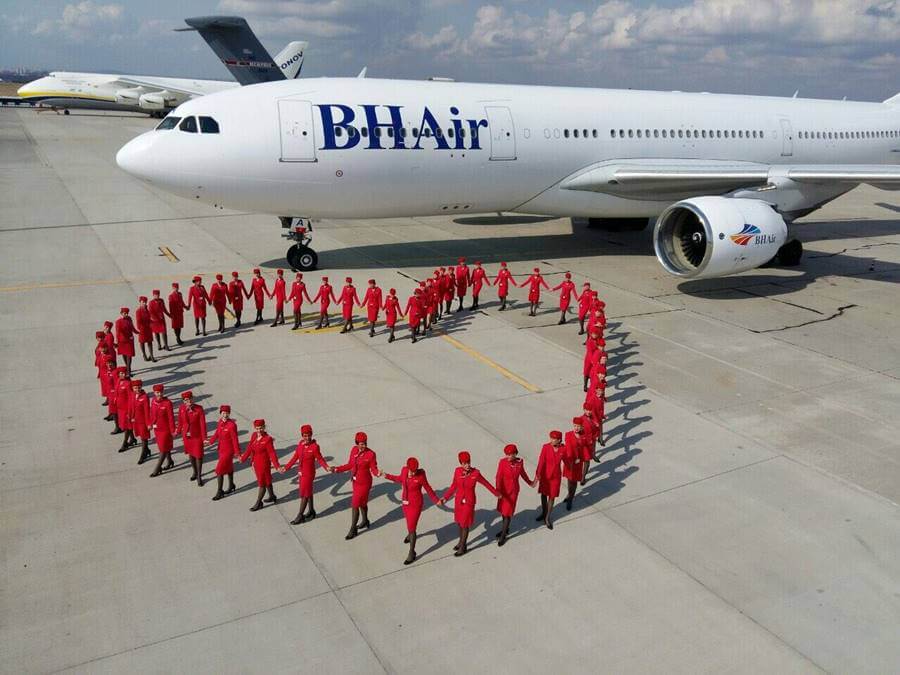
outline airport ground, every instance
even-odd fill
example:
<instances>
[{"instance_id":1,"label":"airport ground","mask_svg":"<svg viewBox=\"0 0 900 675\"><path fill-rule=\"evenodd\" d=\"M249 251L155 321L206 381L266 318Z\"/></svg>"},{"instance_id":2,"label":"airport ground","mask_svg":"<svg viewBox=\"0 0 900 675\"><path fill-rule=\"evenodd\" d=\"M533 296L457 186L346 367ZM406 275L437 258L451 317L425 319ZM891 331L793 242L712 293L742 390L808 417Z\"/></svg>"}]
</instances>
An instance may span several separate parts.
<instances>
[{"instance_id":1,"label":"airport ground","mask_svg":"<svg viewBox=\"0 0 900 675\"><path fill-rule=\"evenodd\" d=\"M721 280L682 282L665 274L651 254L648 233L597 232L567 219L498 215L318 223L314 241L323 271L336 280L373 278L406 298L417 279L463 255L483 261L492 273L502 259L518 274L540 264L551 283L571 269L578 285L588 279L607 302L610 361L607 450L568 514L559 506L553 532L534 523L537 494L525 488L507 546L497 548L495 501L482 492L469 554L454 558L452 513L431 505L420 520L419 561L405 567L404 525L395 484L376 481L370 511L373 528L347 543L349 492L346 476L323 475L316 481L318 519L291 527L297 507L294 471L275 478L279 505L250 514L255 490L246 464L237 472L238 493L212 503L213 483L199 490L182 469L151 480L135 449L120 455L101 406L93 362L93 332L121 306L172 281L261 266L271 279L286 250L274 218L213 209L161 193L119 171L113 159L120 145L155 124L145 117L0 109L0 350L0 428L2 581L0 615L3 672L451 672L896 672L900 657L900 340L900 204L897 194L861 187L807 218L796 228L807 252L798 269L767 268ZM312 422L326 457L343 461L357 429L366 429L383 469L396 473L407 456L417 454L439 492L447 486L461 448L492 478L503 444L517 442L531 471L549 429L566 427L581 405L581 342L573 325L558 326L555 296L546 296L538 318L529 318L523 302L501 315L492 296L481 311L453 314L423 343L354 334L258 326L190 340L152 365L134 361L145 386L164 381L172 397L191 387L213 421L219 403L231 403L245 442L250 419L265 416L282 459L293 449L300 423Z\"/></svg>"}]
</instances>

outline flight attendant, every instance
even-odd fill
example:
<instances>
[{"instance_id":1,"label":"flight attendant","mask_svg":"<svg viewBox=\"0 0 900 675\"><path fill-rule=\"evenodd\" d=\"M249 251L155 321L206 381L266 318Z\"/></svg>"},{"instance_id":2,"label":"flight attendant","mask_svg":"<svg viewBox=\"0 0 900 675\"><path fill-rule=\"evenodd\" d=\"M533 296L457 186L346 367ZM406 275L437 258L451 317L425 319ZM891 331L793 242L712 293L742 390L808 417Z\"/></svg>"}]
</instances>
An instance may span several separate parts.
<instances>
[{"instance_id":1,"label":"flight attendant","mask_svg":"<svg viewBox=\"0 0 900 675\"><path fill-rule=\"evenodd\" d=\"M129 412L133 435L136 439L140 439L141 447L141 453L138 462L139 466L150 457L149 443L150 435L150 419L149 398L143 389L141 380L131 380L132 392Z\"/></svg>"},{"instance_id":2,"label":"flight attendant","mask_svg":"<svg viewBox=\"0 0 900 675\"><path fill-rule=\"evenodd\" d=\"M471 454L467 451L460 451L458 455L459 466L455 470L453 478L450 486L441 498L440 503L445 503L455 496L454 509L454 519L459 528L459 541L454 548L456 557L464 555L467 551L467 541L470 529L474 522L474 517L476 501L476 488L479 483L489 490L495 497L499 497L499 493L482 475L479 470L471 466Z\"/></svg>"},{"instance_id":3,"label":"flight attendant","mask_svg":"<svg viewBox=\"0 0 900 675\"><path fill-rule=\"evenodd\" d=\"M125 367L118 367L118 378L116 382L116 412L118 421L118 425L116 429L113 433L123 433L123 440L118 452L123 452L133 445L134 437L132 431L130 417L131 393L131 381L127 374Z\"/></svg>"},{"instance_id":4,"label":"flight attendant","mask_svg":"<svg viewBox=\"0 0 900 675\"><path fill-rule=\"evenodd\" d=\"M183 345L181 338L181 332L184 325L184 313L186 309L186 305L183 297L179 289L179 283L173 281L172 286L172 291L168 297L168 306L171 323L176 339L178 346Z\"/></svg>"},{"instance_id":5,"label":"flight attendant","mask_svg":"<svg viewBox=\"0 0 900 675\"><path fill-rule=\"evenodd\" d=\"M418 334L421 314L423 313L422 302L421 300L422 296L421 289L416 288L413 295L408 299L405 311L411 333L411 339L412 343L416 343Z\"/></svg>"},{"instance_id":6,"label":"flight attendant","mask_svg":"<svg viewBox=\"0 0 900 675\"><path fill-rule=\"evenodd\" d=\"M311 303L320 302L320 310L319 321L316 330L330 326L330 321L328 312L331 302L337 303L337 299L334 294L332 286L328 282L328 276L322 276L322 283L319 288L317 294Z\"/></svg>"},{"instance_id":7,"label":"flight attendant","mask_svg":"<svg viewBox=\"0 0 900 675\"><path fill-rule=\"evenodd\" d=\"M551 515L555 500L559 496L562 477L562 465L565 448L562 443L563 435L559 430L550 431L550 441L542 446L535 473L535 478L538 484L538 488L541 498L541 511L535 521L543 521L548 528L553 529Z\"/></svg>"},{"instance_id":8,"label":"flight attendant","mask_svg":"<svg viewBox=\"0 0 900 675\"><path fill-rule=\"evenodd\" d=\"M103 332L104 330L104 340L110 354L115 359L117 354L115 338L113 331L114 323L108 320L104 322Z\"/></svg>"},{"instance_id":9,"label":"flight attendant","mask_svg":"<svg viewBox=\"0 0 900 675\"><path fill-rule=\"evenodd\" d=\"M396 289L391 288L387 297L385 298L383 308L385 312L386 324L390 332L388 342L390 343L395 340L395 328L398 317L403 316L399 300L396 295Z\"/></svg>"},{"instance_id":10,"label":"flight attendant","mask_svg":"<svg viewBox=\"0 0 900 675\"><path fill-rule=\"evenodd\" d=\"M150 404L150 422L155 438L159 454L159 458L156 466L150 477L159 476L163 470L171 469L174 465L171 456L173 445L173 438L176 431L176 427L172 401L164 395L164 384L155 384L153 387L154 397Z\"/></svg>"},{"instance_id":11,"label":"flight attendant","mask_svg":"<svg viewBox=\"0 0 900 675\"><path fill-rule=\"evenodd\" d=\"M178 412L178 431L182 437L184 449L189 458L192 468L191 481L196 481L199 487L203 486L202 469L204 451L203 446L207 438L205 413L201 406L194 403L191 391L186 391L181 394L182 402Z\"/></svg>"},{"instance_id":12,"label":"flight attendant","mask_svg":"<svg viewBox=\"0 0 900 675\"><path fill-rule=\"evenodd\" d=\"M565 280L551 290L556 291L560 291L559 307L561 314L558 325L565 324L567 315L572 299L578 302L579 298L575 285L571 280L571 272L565 272Z\"/></svg>"},{"instance_id":13,"label":"flight attendant","mask_svg":"<svg viewBox=\"0 0 900 675\"><path fill-rule=\"evenodd\" d=\"M229 285L229 296L236 321L234 327L237 328L241 326L241 319L245 296L249 298L249 295L243 281L239 277L238 271L232 271L232 279Z\"/></svg>"},{"instance_id":14,"label":"flight attendant","mask_svg":"<svg viewBox=\"0 0 900 675\"><path fill-rule=\"evenodd\" d=\"M125 307L120 307L120 317L115 321L116 343L116 348L117 352L123 359L125 366L125 373L130 378L132 372L131 367L132 360L135 354L134 340L135 328L134 324L129 314L129 308Z\"/></svg>"},{"instance_id":15,"label":"flight attendant","mask_svg":"<svg viewBox=\"0 0 900 675\"><path fill-rule=\"evenodd\" d=\"M275 309L276 315L271 328L281 324L282 326L285 322L284 315L284 306L286 299L286 283L284 279L284 272L281 268L276 270L276 279L273 285L273 291L269 298L274 298L275 302Z\"/></svg>"},{"instance_id":16,"label":"flight attendant","mask_svg":"<svg viewBox=\"0 0 900 675\"><path fill-rule=\"evenodd\" d=\"M401 500L402 508L407 524L407 536L403 542L409 544L409 552L404 564L408 565L415 561L417 556L415 549L417 533L417 524L424 504L423 489L435 505L440 501L429 483L424 469L420 468L418 459L414 457L409 457L399 475L384 474L385 478L401 485Z\"/></svg>"},{"instance_id":17,"label":"flight attendant","mask_svg":"<svg viewBox=\"0 0 900 675\"><path fill-rule=\"evenodd\" d=\"M149 309L148 306L148 298L145 296L139 296L139 305L135 313L135 325L137 330L138 340L144 361L157 362L153 352L153 342ZM148 348L149 350L149 359L148 356Z\"/></svg>"},{"instance_id":18,"label":"flight attendant","mask_svg":"<svg viewBox=\"0 0 900 675\"><path fill-rule=\"evenodd\" d=\"M375 279L370 279L360 307L365 306L367 311L367 318L369 325L369 337L374 337L375 325L378 319L379 312L382 307L383 292L376 284Z\"/></svg>"},{"instance_id":19,"label":"flight attendant","mask_svg":"<svg viewBox=\"0 0 900 675\"><path fill-rule=\"evenodd\" d=\"M458 299L458 305L457 312L462 311L464 299L467 293L468 287L471 282L470 271L466 263L466 257L459 257L457 265L455 269L456 291L456 295Z\"/></svg>"},{"instance_id":20,"label":"flight attendant","mask_svg":"<svg viewBox=\"0 0 900 675\"><path fill-rule=\"evenodd\" d=\"M345 277L345 284L337 301L342 307L342 317L345 325L341 331L342 334L353 330L353 310L355 305L359 305L360 301L356 290L352 283L352 277Z\"/></svg>"},{"instance_id":21,"label":"flight attendant","mask_svg":"<svg viewBox=\"0 0 900 675\"><path fill-rule=\"evenodd\" d=\"M420 296L420 302L422 306L422 317L421 332L424 337L426 331L431 329L431 326L435 319L434 299L435 295L435 287L434 280L430 278L425 280L424 286L421 291Z\"/></svg>"},{"instance_id":22,"label":"flight attendant","mask_svg":"<svg viewBox=\"0 0 900 675\"><path fill-rule=\"evenodd\" d=\"M583 285L582 290L578 304L578 318L580 325L579 335L585 335L585 321L593 301L593 297L590 283L586 281Z\"/></svg>"},{"instance_id":23,"label":"flight attendant","mask_svg":"<svg viewBox=\"0 0 900 675\"><path fill-rule=\"evenodd\" d=\"M225 313L230 295L228 285L224 282L224 278L222 274L216 274L215 278L215 282L211 287L209 295L210 301L218 318L219 326L219 333L223 333L225 329Z\"/></svg>"},{"instance_id":24,"label":"flight attendant","mask_svg":"<svg viewBox=\"0 0 900 675\"><path fill-rule=\"evenodd\" d=\"M300 501L298 514L291 523L295 525L303 523L316 517L313 498L314 494L313 487L317 464L327 471L331 471L329 466L322 455L319 445L313 438L313 430L311 425L305 424L300 428L301 438L290 460L284 466L282 472L287 471L296 463L298 468L298 494Z\"/></svg>"},{"instance_id":25,"label":"flight attendant","mask_svg":"<svg viewBox=\"0 0 900 675\"><path fill-rule=\"evenodd\" d=\"M475 310L479 308L479 299L480 293L485 283L489 283L487 275L480 261L475 261L475 267L471 273L471 281L473 302L470 309Z\"/></svg>"},{"instance_id":26,"label":"flight attendant","mask_svg":"<svg viewBox=\"0 0 900 675\"><path fill-rule=\"evenodd\" d=\"M281 469L274 447L274 440L266 431L265 419L258 419L253 421L254 431L244 453L240 458L241 463L252 457L252 464L257 481L258 488L257 499L250 511L257 511L263 508L263 501L273 504L277 503L277 498L274 493L271 471L272 465L277 469ZM263 500L263 495L268 491L268 496Z\"/></svg>"},{"instance_id":27,"label":"flight attendant","mask_svg":"<svg viewBox=\"0 0 900 675\"><path fill-rule=\"evenodd\" d=\"M576 416L573 420L573 430L567 432L565 436L565 447L563 453L563 477L567 479L567 486L568 490L565 502L567 511L571 511L577 483L584 478L584 467L583 463L584 449L583 419Z\"/></svg>"},{"instance_id":28,"label":"flight attendant","mask_svg":"<svg viewBox=\"0 0 900 675\"><path fill-rule=\"evenodd\" d=\"M510 524L515 511L520 488L519 481L523 481L531 487L535 487L537 483L529 477L524 467L524 463L518 456L517 445L509 444L504 447L504 457L499 460L495 480L496 489L499 494L497 509L502 519L501 531L495 536L498 540L498 546L503 546L507 540Z\"/></svg>"},{"instance_id":29,"label":"flight attendant","mask_svg":"<svg viewBox=\"0 0 900 675\"><path fill-rule=\"evenodd\" d=\"M202 284L202 280L200 276L194 276L192 280L192 285L189 291L186 310L193 310L195 325L195 336L200 335L200 328L202 322L202 334L206 337L206 309L210 299L207 291Z\"/></svg>"},{"instance_id":30,"label":"flight attendant","mask_svg":"<svg viewBox=\"0 0 900 675\"><path fill-rule=\"evenodd\" d=\"M113 421L115 429L118 429L116 390L118 375L114 356L107 356L106 359L102 379L105 383L105 389L107 393L107 414L104 418L105 421ZM114 430L113 434L119 432Z\"/></svg>"},{"instance_id":31,"label":"flight attendant","mask_svg":"<svg viewBox=\"0 0 900 675\"><path fill-rule=\"evenodd\" d=\"M256 317L253 325L257 325L263 321L262 313L264 308L265 298L267 296L271 297L269 290L259 268L254 268L250 287L246 293L247 300L253 296L256 312Z\"/></svg>"},{"instance_id":32,"label":"flight attendant","mask_svg":"<svg viewBox=\"0 0 900 675\"><path fill-rule=\"evenodd\" d=\"M433 325L442 318L443 314L442 309L443 294L445 273L439 270L437 271L431 287L431 319L429 325L429 330L433 329Z\"/></svg>"},{"instance_id":33,"label":"flight attendant","mask_svg":"<svg viewBox=\"0 0 900 675\"><path fill-rule=\"evenodd\" d=\"M587 394L592 367L594 363L594 354L598 351L600 338L598 330L592 330L589 337L585 343L585 351L583 359L583 391Z\"/></svg>"},{"instance_id":34,"label":"flight attendant","mask_svg":"<svg viewBox=\"0 0 900 675\"><path fill-rule=\"evenodd\" d=\"M152 290L152 297L148 305L150 316L151 333L155 336L158 349L169 351L166 322L165 317L170 315L166 307L165 302L160 298L161 293L159 289Z\"/></svg>"},{"instance_id":35,"label":"flight attendant","mask_svg":"<svg viewBox=\"0 0 900 675\"><path fill-rule=\"evenodd\" d=\"M583 467L582 478L580 482L581 486L587 484L585 478L588 472L590 463L594 456L595 452L598 426L593 418L593 414L590 405L583 404L582 418L583 422L582 458L583 462Z\"/></svg>"},{"instance_id":36,"label":"flight attendant","mask_svg":"<svg viewBox=\"0 0 900 675\"><path fill-rule=\"evenodd\" d=\"M293 311L294 324L291 330L296 330L301 327L302 319L302 305L304 296L309 304L313 304L309 296L305 284L302 280L304 275L298 271L295 276L295 280L292 284L290 295L287 299L293 303L292 307Z\"/></svg>"},{"instance_id":37,"label":"flight attendant","mask_svg":"<svg viewBox=\"0 0 900 675\"><path fill-rule=\"evenodd\" d=\"M585 405L591 408L593 418L597 426L597 440L601 447L605 446L605 441L603 435L603 424L606 417L605 413L606 393L606 384L605 380L599 380L588 396L585 401Z\"/></svg>"},{"instance_id":38,"label":"flight attendant","mask_svg":"<svg viewBox=\"0 0 900 675\"><path fill-rule=\"evenodd\" d=\"M533 317L536 316L536 312L540 299L541 287L549 291L550 289L540 272L540 268L534 267L533 272L522 286L527 285L529 289L528 294L528 299L530 306L530 310L529 315Z\"/></svg>"},{"instance_id":39,"label":"flight attendant","mask_svg":"<svg viewBox=\"0 0 900 675\"><path fill-rule=\"evenodd\" d=\"M372 483L372 477L383 475L378 469L376 453L367 446L367 435L360 431L355 434L355 444L351 449L347 463L330 469L332 473L351 472L352 494L351 502L352 516L351 527L344 539L349 540L355 538L358 533L358 528L370 528L370 523L368 517L368 498ZM362 513L362 522L358 521Z\"/></svg>"},{"instance_id":40,"label":"flight attendant","mask_svg":"<svg viewBox=\"0 0 900 675\"><path fill-rule=\"evenodd\" d=\"M498 296L501 301L500 311L505 311L509 288L509 284L518 287L510 271L508 270L506 262L500 262L501 267L493 283L493 285L498 287Z\"/></svg>"},{"instance_id":41,"label":"flight attendant","mask_svg":"<svg viewBox=\"0 0 900 675\"><path fill-rule=\"evenodd\" d=\"M102 407L108 404L104 375L106 368L106 358L109 352L105 342L105 334L103 330L94 332L96 341L94 353L94 363L97 370L97 379L99 380L101 396L103 400Z\"/></svg>"},{"instance_id":42,"label":"flight attendant","mask_svg":"<svg viewBox=\"0 0 900 675\"><path fill-rule=\"evenodd\" d=\"M456 281L455 270L452 266L448 271L445 278L447 279L444 292L443 299L445 304L445 308L444 312L447 314L451 313L453 300L455 296L456 286Z\"/></svg>"},{"instance_id":43,"label":"flight attendant","mask_svg":"<svg viewBox=\"0 0 900 675\"><path fill-rule=\"evenodd\" d=\"M222 404L219 409L220 416L216 429L211 437L205 441L206 447L218 442L218 461L215 468L215 474L217 478L217 491L211 500L216 501L231 493L235 490L233 475L235 458L240 458L241 452L237 424L230 416L231 408L229 404ZM224 476L228 476L229 483L227 491L223 491Z\"/></svg>"}]
</instances>

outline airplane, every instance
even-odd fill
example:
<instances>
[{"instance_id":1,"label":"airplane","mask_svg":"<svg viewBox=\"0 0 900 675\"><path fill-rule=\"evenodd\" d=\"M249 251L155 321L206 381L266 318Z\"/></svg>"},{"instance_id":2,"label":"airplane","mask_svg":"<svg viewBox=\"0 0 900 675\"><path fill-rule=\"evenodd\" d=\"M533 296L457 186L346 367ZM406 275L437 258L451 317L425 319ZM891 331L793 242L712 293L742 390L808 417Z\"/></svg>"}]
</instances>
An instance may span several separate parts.
<instances>
[{"instance_id":1,"label":"airplane","mask_svg":"<svg viewBox=\"0 0 900 675\"><path fill-rule=\"evenodd\" d=\"M273 60L242 17L212 16L185 19L189 27L175 30L180 31L198 31L233 75L236 81L222 81L146 76L69 72L52 72L47 76L23 85L17 92L21 102L62 110L68 115L71 108L110 110L147 113L154 117L162 117L168 111L187 100L249 84L298 78L308 43L304 41L291 41Z\"/></svg>"},{"instance_id":2,"label":"airplane","mask_svg":"<svg viewBox=\"0 0 900 675\"><path fill-rule=\"evenodd\" d=\"M774 260L786 266L800 264L802 242L789 235L789 224L863 183L886 189L900 189L900 94L880 103L733 95L357 78L314 78L255 85L186 102L174 110L158 127L131 140L116 155L121 169L165 191L220 207L276 215L294 243L287 253L288 264L302 271L316 268L309 219L407 217L482 212L515 212L560 217L585 217L595 226L611 219L641 219L642 228L655 219L653 239L656 256L668 272L681 278L707 278L744 272ZM198 122L215 121L217 133L195 133Z\"/></svg>"}]
</instances>

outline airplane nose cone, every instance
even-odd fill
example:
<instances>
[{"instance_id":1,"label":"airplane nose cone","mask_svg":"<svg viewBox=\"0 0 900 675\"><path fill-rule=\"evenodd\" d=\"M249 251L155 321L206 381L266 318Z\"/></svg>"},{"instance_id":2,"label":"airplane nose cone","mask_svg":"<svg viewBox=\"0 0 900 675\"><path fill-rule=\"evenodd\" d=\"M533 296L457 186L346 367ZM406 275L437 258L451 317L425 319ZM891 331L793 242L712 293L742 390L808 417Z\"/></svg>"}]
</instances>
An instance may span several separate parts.
<instances>
[{"instance_id":1,"label":"airplane nose cone","mask_svg":"<svg viewBox=\"0 0 900 675\"><path fill-rule=\"evenodd\" d=\"M151 179L153 163L148 152L151 142L146 133L126 143L118 152L116 156L116 163L124 171L147 182Z\"/></svg>"}]
</instances>

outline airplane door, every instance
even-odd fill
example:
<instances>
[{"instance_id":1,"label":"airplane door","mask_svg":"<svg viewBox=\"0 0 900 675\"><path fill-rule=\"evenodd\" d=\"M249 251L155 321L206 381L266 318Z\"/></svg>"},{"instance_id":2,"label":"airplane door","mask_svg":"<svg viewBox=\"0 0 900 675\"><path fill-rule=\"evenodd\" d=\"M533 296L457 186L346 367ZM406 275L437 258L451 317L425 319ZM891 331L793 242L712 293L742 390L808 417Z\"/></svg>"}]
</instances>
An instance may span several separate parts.
<instances>
[{"instance_id":1,"label":"airplane door","mask_svg":"<svg viewBox=\"0 0 900 675\"><path fill-rule=\"evenodd\" d=\"M783 145L781 155L787 157L792 156L793 144L793 135L792 126L790 120L783 118L780 120L782 132Z\"/></svg>"},{"instance_id":2,"label":"airplane door","mask_svg":"<svg viewBox=\"0 0 900 675\"><path fill-rule=\"evenodd\" d=\"M316 162L312 105L309 101L289 100L278 100L281 148L280 162Z\"/></svg>"},{"instance_id":3,"label":"airplane door","mask_svg":"<svg viewBox=\"0 0 900 675\"><path fill-rule=\"evenodd\" d=\"M491 142L490 160L516 160L515 130L509 108L499 107L487 106L485 109L488 119Z\"/></svg>"}]
</instances>

